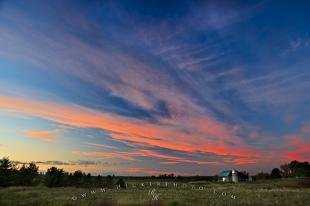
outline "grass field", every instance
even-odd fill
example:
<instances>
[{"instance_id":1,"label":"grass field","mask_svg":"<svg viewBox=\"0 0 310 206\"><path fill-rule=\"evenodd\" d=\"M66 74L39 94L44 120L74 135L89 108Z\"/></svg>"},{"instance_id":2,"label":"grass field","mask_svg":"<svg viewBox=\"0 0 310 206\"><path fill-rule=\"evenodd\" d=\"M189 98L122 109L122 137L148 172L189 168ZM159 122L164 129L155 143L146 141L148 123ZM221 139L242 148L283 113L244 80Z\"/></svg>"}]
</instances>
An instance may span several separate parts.
<instances>
[{"instance_id":1,"label":"grass field","mask_svg":"<svg viewBox=\"0 0 310 206\"><path fill-rule=\"evenodd\" d=\"M34 205L43 206L48 205L52 206L65 205L90 205L94 206L135 205L173 206L180 205L187 205L191 206L204 205L216 205L220 206L229 205L262 205L301 206L310 205L310 188L300 188L297 184L297 179L272 180L266 181L258 181L250 183L222 183L201 181L193 182L178 182L177 186L170 181L167 186L162 181L159 187L153 179L150 187L148 179L144 181L137 182L131 181L126 181L128 185L128 189L108 189L105 191L100 188L74 188L70 187L60 188L49 188L41 186L33 187L12 187L0 189L0 205L4 206L8 205L12 206L19 205ZM144 182L143 186L140 184Z\"/></svg>"}]
</instances>

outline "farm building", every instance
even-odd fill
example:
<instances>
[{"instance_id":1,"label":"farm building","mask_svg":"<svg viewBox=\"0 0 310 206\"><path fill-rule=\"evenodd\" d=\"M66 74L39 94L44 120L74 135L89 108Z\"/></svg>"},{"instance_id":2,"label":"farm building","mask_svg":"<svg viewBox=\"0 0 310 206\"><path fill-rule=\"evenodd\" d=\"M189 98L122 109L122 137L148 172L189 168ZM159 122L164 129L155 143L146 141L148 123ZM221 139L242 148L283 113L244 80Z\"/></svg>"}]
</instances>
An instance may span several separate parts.
<instances>
[{"instance_id":1,"label":"farm building","mask_svg":"<svg viewBox=\"0 0 310 206\"><path fill-rule=\"evenodd\" d=\"M243 173L236 170L225 170L227 171L223 171L217 176L219 177L219 181L226 182L232 182L247 181L251 181L251 177L250 177L246 174Z\"/></svg>"}]
</instances>

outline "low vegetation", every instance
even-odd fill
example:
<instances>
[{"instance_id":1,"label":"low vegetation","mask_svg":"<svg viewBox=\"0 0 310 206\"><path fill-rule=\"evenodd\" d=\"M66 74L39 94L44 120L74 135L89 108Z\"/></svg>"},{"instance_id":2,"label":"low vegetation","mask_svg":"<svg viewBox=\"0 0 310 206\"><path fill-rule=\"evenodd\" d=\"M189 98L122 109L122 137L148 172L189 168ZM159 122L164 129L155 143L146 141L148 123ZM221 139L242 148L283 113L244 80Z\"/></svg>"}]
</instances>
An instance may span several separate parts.
<instances>
[{"instance_id":1,"label":"low vegetation","mask_svg":"<svg viewBox=\"0 0 310 206\"><path fill-rule=\"evenodd\" d=\"M6 206L7 205L14 206L29 205L52 206L65 205L120 206L131 206L138 205L145 206L152 205L163 206L182 205L186 206L211 205L218 206L223 205L261 205L302 206L307 205L310 201L310 188L301 188L298 184L298 179L294 178L286 178L288 179L270 180L260 180L250 183L237 183L239 184L203 181L186 183L192 186L187 188L179 187L177 188L171 185L167 187L160 187L156 186L152 187L147 186L134 188L130 187L126 189L107 189L103 192L98 188L55 187L49 188L44 186L28 187L23 186L15 187L11 187L0 189L0 205ZM154 199L150 194L151 187L156 189L157 199ZM132 182L132 180L127 180L127 184L134 184L138 185L142 181L136 182ZM151 179L144 179L145 183L151 181ZM191 189L193 185L197 189Z\"/></svg>"},{"instance_id":2,"label":"low vegetation","mask_svg":"<svg viewBox=\"0 0 310 206\"><path fill-rule=\"evenodd\" d=\"M219 205L279 205L283 206L290 205L307 205L310 201L310 174L309 163L305 162L292 161L291 163L282 165L280 169L276 168L269 173L260 173L254 176L255 181L251 182L229 183L222 183L217 181L217 177L203 177L199 176L187 177L174 176L173 174L148 177L136 177L92 176L81 171L76 171L73 173L68 173L59 168L53 167L49 168L45 174L39 174L37 166L33 163L18 167L7 158L2 158L0 162L0 206L36 205L45 206L71 205L114 206L152 205L156 206L188 205Z\"/></svg>"}]
</instances>

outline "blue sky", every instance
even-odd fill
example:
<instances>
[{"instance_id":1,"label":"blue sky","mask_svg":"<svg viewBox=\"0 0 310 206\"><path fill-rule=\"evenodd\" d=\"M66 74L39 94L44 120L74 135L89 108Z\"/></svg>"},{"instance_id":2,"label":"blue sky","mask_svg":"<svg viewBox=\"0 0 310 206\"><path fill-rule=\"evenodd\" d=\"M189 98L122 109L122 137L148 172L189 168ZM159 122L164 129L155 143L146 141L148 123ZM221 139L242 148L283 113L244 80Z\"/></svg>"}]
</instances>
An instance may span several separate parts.
<instances>
[{"instance_id":1,"label":"blue sky","mask_svg":"<svg viewBox=\"0 0 310 206\"><path fill-rule=\"evenodd\" d=\"M170 173L185 175L211 175L228 168L246 169L252 173L268 170L285 162L296 159L302 161L309 161L310 109L309 104L310 74L309 70L310 60L310 4L306 1L289 1L280 3L275 1L253 1L245 3L241 1L62 1L43 2L39 1L5 1L0 1L0 127L0 155L22 162L37 161L42 171L53 164L71 171L79 169L94 173L111 173L132 175Z\"/></svg>"}]
</instances>

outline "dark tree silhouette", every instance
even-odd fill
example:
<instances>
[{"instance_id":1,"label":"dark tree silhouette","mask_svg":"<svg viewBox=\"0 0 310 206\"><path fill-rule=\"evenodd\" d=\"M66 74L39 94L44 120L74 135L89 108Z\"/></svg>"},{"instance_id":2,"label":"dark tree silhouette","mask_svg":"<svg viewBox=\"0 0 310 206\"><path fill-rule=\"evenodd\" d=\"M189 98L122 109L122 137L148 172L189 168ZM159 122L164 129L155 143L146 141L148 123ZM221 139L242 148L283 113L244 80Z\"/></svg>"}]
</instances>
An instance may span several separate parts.
<instances>
[{"instance_id":1,"label":"dark tree silhouette","mask_svg":"<svg viewBox=\"0 0 310 206\"><path fill-rule=\"evenodd\" d=\"M31 162L27 167L23 164L19 171L20 183L20 185L32 186L38 184L38 168L35 163Z\"/></svg>"},{"instance_id":2,"label":"dark tree silhouette","mask_svg":"<svg viewBox=\"0 0 310 206\"><path fill-rule=\"evenodd\" d=\"M93 183L92 178L90 173L88 173L88 174L84 176L84 181L83 179L84 185L89 187L89 186L93 185Z\"/></svg>"},{"instance_id":3,"label":"dark tree silhouette","mask_svg":"<svg viewBox=\"0 0 310 206\"><path fill-rule=\"evenodd\" d=\"M259 180L262 179L269 179L270 177L271 176L267 173L261 172L255 175L255 179Z\"/></svg>"},{"instance_id":4,"label":"dark tree silhouette","mask_svg":"<svg viewBox=\"0 0 310 206\"><path fill-rule=\"evenodd\" d=\"M96 181L101 182L102 182L103 178L101 175L98 175L96 179Z\"/></svg>"},{"instance_id":5,"label":"dark tree silhouette","mask_svg":"<svg viewBox=\"0 0 310 206\"><path fill-rule=\"evenodd\" d=\"M108 175L107 176L105 179L105 186L109 188L112 188L114 184L114 176Z\"/></svg>"},{"instance_id":6,"label":"dark tree silhouette","mask_svg":"<svg viewBox=\"0 0 310 206\"><path fill-rule=\"evenodd\" d=\"M48 169L45 175L45 182L46 186L51 187L57 187L64 186L65 173L64 173L63 169L59 169L55 167L52 167Z\"/></svg>"},{"instance_id":7,"label":"dark tree silhouette","mask_svg":"<svg viewBox=\"0 0 310 206\"><path fill-rule=\"evenodd\" d=\"M116 185L123 189L126 189L126 185L125 181L121 178L119 178L116 183Z\"/></svg>"},{"instance_id":8,"label":"dark tree silhouette","mask_svg":"<svg viewBox=\"0 0 310 206\"><path fill-rule=\"evenodd\" d=\"M174 179L177 177L172 173L170 174L162 174L157 177L160 179Z\"/></svg>"},{"instance_id":9,"label":"dark tree silhouette","mask_svg":"<svg viewBox=\"0 0 310 206\"><path fill-rule=\"evenodd\" d=\"M290 177L292 174L292 172L288 164L286 163L280 166L282 177Z\"/></svg>"},{"instance_id":10,"label":"dark tree silhouette","mask_svg":"<svg viewBox=\"0 0 310 206\"><path fill-rule=\"evenodd\" d=\"M83 174L83 172L79 170L78 170L74 172L72 176L71 184L74 186L79 187L81 187L83 183L83 178L85 174Z\"/></svg>"},{"instance_id":11,"label":"dark tree silhouette","mask_svg":"<svg viewBox=\"0 0 310 206\"><path fill-rule=\"evenodd\" d=\"M9 186L14 185L17 183L16 178L17 171L16 166L13 162L10 161L8 157L3 157L5 158L0 159L0 186Z\"/></svg>"},{"instance_id":12,"label":"dark tree silhouette","mask_svg":"<svg viewBox=\"0 0 310 206\"><path fill-rule=\"evenodd\" d=\"M270 177L274 179L281 178L281 172L279 168L275 168L273 169L272 169Z\"/></svg>"},{"instance_id":13,"label":"dark tree silhouette","mask_svg":"<svg viewBox=\"0 0 310 206\"><path fill-rule=\"evenodd\" d=\"M297 177L310 177L310 167L309 162L299 162L295 160L293 161L288 165L292 173L292 176Z\"/></svg>"},{"instance_id":14,"label":"dark tree silhouette","mask_svg":"<svg viewBox=\"0 0 310 206\"><path fill-rule=\"evenodd\" d=\"M12 162L10 161L8 157L5 157L1 159L0 162L0 171L7 171L11 170L14 166Z\"/></svg>"}]
</instances>

